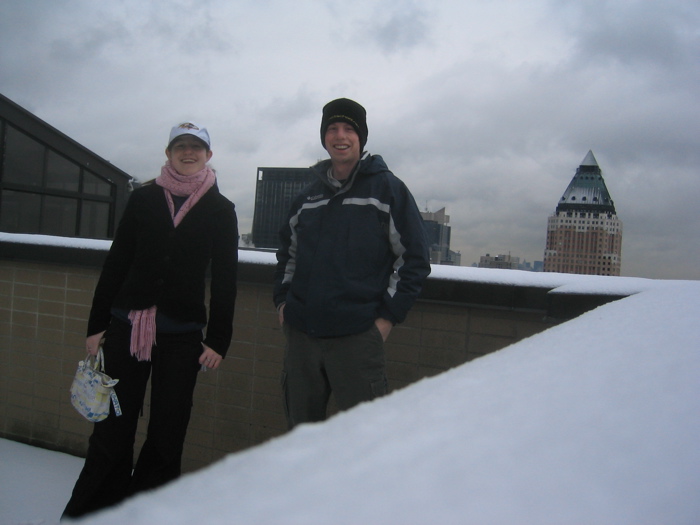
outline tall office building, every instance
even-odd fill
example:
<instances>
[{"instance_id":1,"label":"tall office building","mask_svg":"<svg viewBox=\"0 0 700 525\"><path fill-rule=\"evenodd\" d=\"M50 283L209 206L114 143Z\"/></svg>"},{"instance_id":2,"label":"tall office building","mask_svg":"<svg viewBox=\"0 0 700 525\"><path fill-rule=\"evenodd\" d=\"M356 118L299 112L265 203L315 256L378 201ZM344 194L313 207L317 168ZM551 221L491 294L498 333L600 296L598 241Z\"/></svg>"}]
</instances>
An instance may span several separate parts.
<instances>
[{"instance_id":1,"label":"tall office building","mask_svg":"<svg viewBox=\"0 0 700 525\"><path fill-rule=\"evenodd\" d=\"M619 276L621 267L622 222L617 217L615 207L602 176L602 172L592 152L589 151L560 200L555 212L548 220L547 238L544 259L544 271L564 273Z\"/></svg>"},{"instance_id":2,"label":"tall office building","mask_svg":"<svg viewBox=\"0 0 700 525\"><path fill-rule=\"evenodd\" d=\"M286 217L293 200L305 186L313 181L314 176L310 168L259 167L257 176L255 204L252 231L252 242L255 248L264 248L275 249L279 248L279 240L278 233Z\"/></svg>"},{"instance_id":3,"label":"tall office building","mask_svg":"<svg viewBox=\"0 0 700 525\"><path fill-rule=\"evenodd\" d=\"M432 264L452 265L459 266L461 263L461 254L450 249L450 244L451 228L449 225L450 217L446 213L445 207L436 212L420 212L422 217L430 250L430 259Z\"/></svg>"}]
</instances>

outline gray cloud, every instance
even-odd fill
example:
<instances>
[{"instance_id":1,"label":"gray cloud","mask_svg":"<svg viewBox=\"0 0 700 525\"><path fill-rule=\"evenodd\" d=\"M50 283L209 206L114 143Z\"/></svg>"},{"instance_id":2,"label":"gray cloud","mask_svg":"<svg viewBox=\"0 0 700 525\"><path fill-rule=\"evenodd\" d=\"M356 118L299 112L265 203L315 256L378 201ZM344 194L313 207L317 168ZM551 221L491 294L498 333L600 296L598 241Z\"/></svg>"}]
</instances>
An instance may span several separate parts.
<instances>
[{"instance_id":1,"label":"gray cloud","mask_svg":"<svg viewBox=\"0 0 700 525\"><path fill-rule=\"evenodd\" d=\"M700 279L700 220L692 213L695 196L700 194L700 102L697 87L700 83L700 6L678 0L663 3L537 0L523 4L500 0L487 3L450 0L425 6L414 2L369 0L290 3L280 0L230 2L178 0L167 5L132 0L98 3L82 0L47 2L29 0L0 6L0 92L141 180L157 174L168 129L179 119L193 119L210 127L221 189L236 202L243 233L251 227L256 168L260 166L308 166L325 155L317 135L322 105L336 96L355 98L368 108L370 152L382 154L396 174L407 182L421 208L447 208L453 229L452 243L467 265L486 253L511 253L531 261L543 257L547 220L587 151L593 149L624 224L623 273L630 275Z\"/></svg>"},{"instance_id":2,"label":"gray cloud","mask_svg":"<svg viewBox=\"0 0 700 525\"><path fill-rule=\"evenodd\" d=\"M381 10L377 11L366 32L370 39L385 53L392 53L413 48L422 44L430 38L429 15L425 9L418 7L412 3L401 2L396 5L392 5L388 3L383 5ZM390 9L386 9L387 4Z\"/></svg>"},{"instance_id":3,"label":"gray cloud","mask_svg":"<svg viewBox=\"0 0 700 525\"><path fill-rule=\"evenodd\" d=\"M672 69L697 62L700 40L697 33L698 12L685 1L671 1L662 3L634 2L624 3L594 0L593 1L577 2L575 12L579 15L568 25L576 39L576 52L583 61L609 60L636 66L651 66L663 69Z\"/></svg>"}]
</instances>

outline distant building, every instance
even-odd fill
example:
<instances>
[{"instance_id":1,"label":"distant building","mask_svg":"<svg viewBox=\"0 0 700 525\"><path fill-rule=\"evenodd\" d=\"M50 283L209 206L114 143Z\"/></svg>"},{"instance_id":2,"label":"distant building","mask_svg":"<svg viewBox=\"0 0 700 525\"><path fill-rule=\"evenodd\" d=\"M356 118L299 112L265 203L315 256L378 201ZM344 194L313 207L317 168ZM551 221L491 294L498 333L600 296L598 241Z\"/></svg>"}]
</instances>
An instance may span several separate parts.
<instances>
[{"instance_id":1,"label":"distant building","mask_svg":"<svg viewBox=\"0 0 700 525\"><path fill-rule=\"evenodd\" d=\"M299 194L302 189L314 180L314 176L310 168L286 168L258 167L257 176L253 227L251 242L255 248L279 249L279 231L287 216L293 199Z\"/></svg>"},{"instance_id":2,"label":"distant building","mask_svg":"<svg viewBox=\"0 0 700 525\"><path fill-rule=\"evenodd\" d=\"M605 275L620 276L621 267L622 222L617 217L615 207L602 176L602 172L592 152L589 151L557 205L555 213L549 217L548 222L546 247L544 257L544 271L577 274Z\"/></svg>"},{"instance_id":3,"label":"distant building","mask_svg":"<svg viewBox=\"0 0 700 525\"><path fill-rule=\"evenodd\" d=\"M445 212L445 208L435 212L421 212L430 250L430 256L431 264L451 265L458 266L461 264L461 253L450 250L450 243L451 227L448 225L450 218Z\"/></svg>"},{"instance_id":4,"label":"distant building","mask_svg":"<svg viewBox=\"0 0 700 525\"><path fill-rule=\"evenodd\" d=\"M543 272L543 261L538 261L530 262L524 259L522 261L519 257L511 256L510 253L507 255L500 254L496 256L492 256L489 254L480 257L479 263L473 263L472 267L499 269L515 269L532 272Z\"/></svg>"},{"instance_id":5,"label":"distant building","mask_svg":"<svg viewBox=\"0 0 700 525\"><path fill-rule=\"evenodd\" d=\"M518 269L523 271L538 272L543 272L543 261L538 261L530 262L524 259L518 263Z\"/></svg>"},{"instance_id":6,"label":"distant building","mask_svg":"<svg viewBox=\"0 0 700 525\"><path fill-rule=\"evenodd\" d=\"M2 95L0 95L0 231L10 233L42 234L69 237L111 239L127 201L134 179L127 174Z\"/></svg>"},{"instance_id":7,"label":"distant building","mask_svg":"<svg viewBox=\"0 0 700 525\"><path fill-rule=\"evenodd\" d=\"M481 256L478 266L480 268L505 269L519 269L520 261L519 257L514 257L509 254L507 255L503 255L491 256L489 253L484 256Z\"/></svg>"}]
</instances>

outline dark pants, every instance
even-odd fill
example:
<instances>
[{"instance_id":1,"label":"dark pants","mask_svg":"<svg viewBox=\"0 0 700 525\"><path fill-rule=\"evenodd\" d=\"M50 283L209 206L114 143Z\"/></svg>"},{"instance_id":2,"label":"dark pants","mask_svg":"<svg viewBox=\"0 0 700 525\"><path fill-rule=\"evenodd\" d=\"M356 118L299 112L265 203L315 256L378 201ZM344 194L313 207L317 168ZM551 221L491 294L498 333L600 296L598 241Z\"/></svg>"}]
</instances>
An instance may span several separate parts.
<instances>
[{"instance_id":1,"label":"dark pants","mask_svg":"<svg viewBox=\"0 0 700 525\"><path fill-rule=\"evenodd\" d=\"M374 324L371 329L361 334L334 338L317 338L311 337L285 323L284 329L287 340L282 378L285 410L289 429L301 423L325 420L328 402L332 391L339 409L346 410L362 402L374 399L387 393L383 339L379 331Z\"/></svg>"},{"instance_id":2,"label":"dark pants","mask_svg":"<svg viewBox=\"0 0 700 525\"><path fill-rule=\"evenodd\" d=\"M115 387L123 414L117 418L112 407L109 418L95 424L90 441L85 464L64 512L63 517L77 517L117 503L137 492L157 487L179 476L181 471L181 459L185 436L191 413L193 393L200 367L198 360L202 352L202 332L178 334L157 333L152 353L152 361L138 361L129 353L131 325L112 318L104 343L105 373L120 381ZM150 417L146 439L135 467L133 463L135 435L149 377L151 381Z\"/></svg>"}]
</instances>

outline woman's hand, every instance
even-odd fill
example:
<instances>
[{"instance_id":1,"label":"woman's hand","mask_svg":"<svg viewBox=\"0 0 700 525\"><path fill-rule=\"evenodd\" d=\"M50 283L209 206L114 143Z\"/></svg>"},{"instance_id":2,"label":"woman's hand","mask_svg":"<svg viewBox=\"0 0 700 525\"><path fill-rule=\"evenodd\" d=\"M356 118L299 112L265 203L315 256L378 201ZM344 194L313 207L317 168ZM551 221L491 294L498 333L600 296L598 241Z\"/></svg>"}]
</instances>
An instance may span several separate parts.
<instances>
[{"instance_id":1,"label":"woman's hand","mask_svg":"<svg viewBox=\"0 0 700 525\"><path fill-rule=\"evenodd\" d=\"M204 350L201 355L199 359L199 364L209 369L217 369L223 359L223 357L212 349L202 343L203 348Z\"/></svg>"},{"instance_id":2,"label":"woman's hand","mask_svg":"<svg viewBox=\"0 0 700 525\"><path fill-rule=\"evenodd\" d=\"M103 331L96 334L91 335L86 338L86 348L88 353L94 356L96 356L100 347L100 343L104 335L105 331Z\"/></svg>"}]
</instances>

